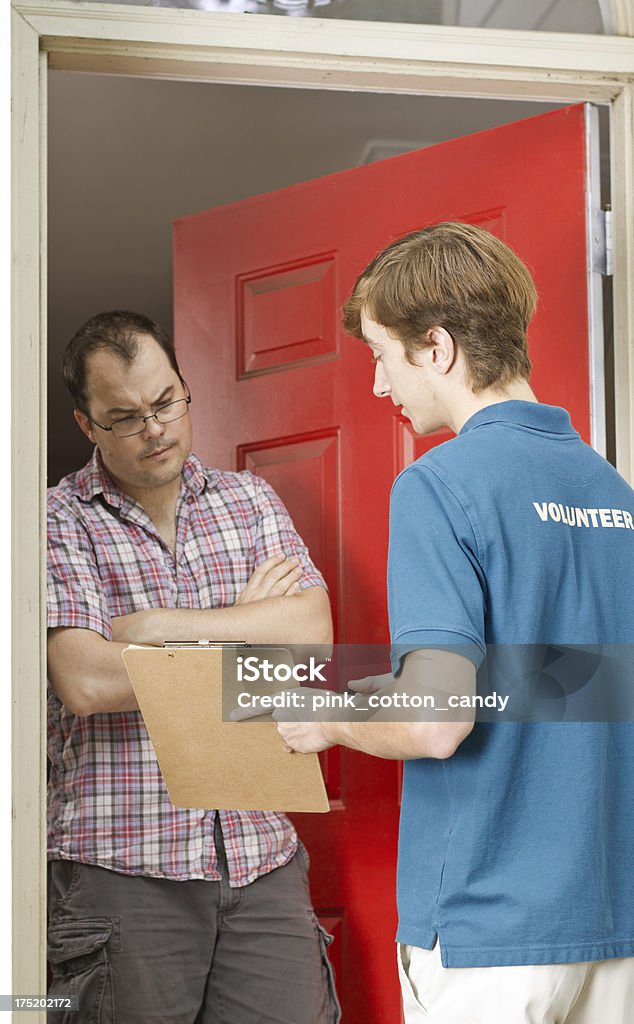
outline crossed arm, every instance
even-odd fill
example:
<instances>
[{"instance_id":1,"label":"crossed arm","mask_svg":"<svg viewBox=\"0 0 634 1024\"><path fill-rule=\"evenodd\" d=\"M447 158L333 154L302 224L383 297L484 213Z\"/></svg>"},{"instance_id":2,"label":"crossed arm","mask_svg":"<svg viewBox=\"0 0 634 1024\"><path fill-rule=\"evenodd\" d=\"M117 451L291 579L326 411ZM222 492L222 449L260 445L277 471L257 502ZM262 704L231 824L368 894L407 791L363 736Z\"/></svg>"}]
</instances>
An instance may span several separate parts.
<instances>
[{"instance_id":1,"label":"crossed arm","mask_svg":"<svg viewBox=\"0 0 634 1024\"><path fill-rule=\"evenodd\" d=\"M69 710L77 715L136 710L137 704L120 654L129 643L160 645L166 640L242 640L254 643L309 644L331 644L332 630L329 602L326 592L321 586L299 590L298 560L278 555L266 560L257 567L235 605L218 609L151 609L112 619L113 639L109 641L93 630L61 627L49 630L48 639L49 678L55 694Z\"/></svg>"}]
</instances>

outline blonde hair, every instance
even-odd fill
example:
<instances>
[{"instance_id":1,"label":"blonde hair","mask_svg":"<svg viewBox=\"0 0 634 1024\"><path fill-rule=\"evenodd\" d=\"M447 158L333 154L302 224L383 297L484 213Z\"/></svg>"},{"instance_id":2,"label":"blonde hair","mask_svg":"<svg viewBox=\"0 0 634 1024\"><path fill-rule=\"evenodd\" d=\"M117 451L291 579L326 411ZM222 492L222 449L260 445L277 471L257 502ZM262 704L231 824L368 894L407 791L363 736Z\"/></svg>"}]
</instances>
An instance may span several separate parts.
<instances>
[{"instance_id":1,"label":"blonde hair","mask_svg":"<svg viewBox=\"0 0 634 1024\"><path fill-rule=\"evenodd\" d=\"M434 326L445 328L465 355L467 381L475 393L490 387L503 387L518 377L528 379L531 368L527 347L526 330L536 308L537 295L534 283L526 266L507 245L482 228L461 222L444 222L411 233L395 241L377 255L359 277L343 310L344 330L362 339L361 313L394 333L402 343L410 362L417 350L428 347L427 332Z\"/></svg>"}]
</instances>

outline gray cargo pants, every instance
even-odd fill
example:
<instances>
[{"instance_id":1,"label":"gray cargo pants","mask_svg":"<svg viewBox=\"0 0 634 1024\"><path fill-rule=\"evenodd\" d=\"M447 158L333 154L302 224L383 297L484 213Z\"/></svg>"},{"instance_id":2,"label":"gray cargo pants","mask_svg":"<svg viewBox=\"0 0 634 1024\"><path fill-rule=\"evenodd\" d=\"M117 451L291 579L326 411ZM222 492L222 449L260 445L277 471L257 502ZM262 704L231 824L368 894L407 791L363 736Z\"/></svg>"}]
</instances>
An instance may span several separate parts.
<instances>
[{"instance_id":1,"label":"gray cargo pants","mask_svg":"<svg viewBox=\"0 0 634 1024\"><path fill-rule=\"evenodd\" d=\"M54 861L49 865L49 960L53 976L50 996L79 996L79 1011L48 1012L49 1024L246 1024L335 1024L340 1018L332 971L325 952L329 938L315 919L308 890L306 853L301 848L291 861L246 886L232 889L228 886L225 860L222 881L177 881L125 875L78 862Z\"/></svg>"}]
</instances>

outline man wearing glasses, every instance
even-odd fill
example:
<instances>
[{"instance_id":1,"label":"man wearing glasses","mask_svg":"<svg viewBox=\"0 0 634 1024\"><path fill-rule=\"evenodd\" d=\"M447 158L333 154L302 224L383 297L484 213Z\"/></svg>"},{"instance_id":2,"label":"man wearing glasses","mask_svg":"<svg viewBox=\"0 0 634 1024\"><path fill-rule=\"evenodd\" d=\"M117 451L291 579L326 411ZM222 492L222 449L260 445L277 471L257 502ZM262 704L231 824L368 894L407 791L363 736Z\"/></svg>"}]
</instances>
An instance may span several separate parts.
<instances>
[{"instance_id":1,"label":"man wearing glasses","mask_svg":"<svg viewBox=\"0 0 634 1024\"><path fill-rule=\"evenodd\" d=\"M170 802L120 654L128 642L160 645L164 640L233 639L267 643L330 643L330 611L324 584L279 498L265 482L247 473L222 472L203 467L191 451L190 391L180 374L172 342L159 325L138 314L117 311L94 316L74 335L64 355L63 377L75 401L75 420L96 448L90 462L49 491L48 597L49 715L49 950L55 995L78 995L77 1021L192 1024L212 1022L296 1024L337 1021L338 1010L324 954L324 940L309 903L306 857L288 818L272 812L224 812L176 809Z\"/></svg>"}]
</instances>

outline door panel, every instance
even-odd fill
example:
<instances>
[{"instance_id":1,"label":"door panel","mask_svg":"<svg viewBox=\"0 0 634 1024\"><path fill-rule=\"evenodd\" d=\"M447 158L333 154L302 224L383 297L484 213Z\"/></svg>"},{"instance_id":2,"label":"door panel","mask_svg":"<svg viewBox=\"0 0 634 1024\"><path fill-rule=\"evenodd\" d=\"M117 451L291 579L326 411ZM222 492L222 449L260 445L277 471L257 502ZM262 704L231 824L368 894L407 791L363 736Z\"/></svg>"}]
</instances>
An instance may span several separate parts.
<instances>
[{"instance_id":1,"label":"door panel","mask_svg":"<svg viewBox=\"0 0 634 1024\"><path fill-rule=\"evenodd\" d=\"M242 276L237 280L237 300L236 325L238 356L238 376L240 380L252 374L291 368L335 355L337 343L337 320L335 310L336 261L333 253Z\"/></svg>"},{"instance_id":2,"label":"door panel","mask_svg":"<svg viewBox=\"0 0 634 1024\"><path fill-rule=\"evenodd\" d=\"M577 106L183 218L175 223L175 333L180 362L191 387L197 452L206 463L223 468L247 468L270 481L286 503L328 582L340 644L376 644L388 641L385 587L389 491L395 475L408 463L451 435L445 432L419 439L392 404L372 397L372 362L363 344L342 335L339 311L360 271L380 248L404 233L441 220L456 219L481 225L508 242L532 269L541 301L530 331L533 385L540 401L567 406L580 433L590 441L590 382L586 240L586 140L584 108ZM394 961L394 882L401 771L397 764L338 749L322 756L332 810L328 816L295 815L295 821L312 857L311 882L316 908L338 939L330 950L337 967L346 1021L356 1024L391 1024L399 1019L398 983Z\"/></svg>"},{"instance_id":3,"label":"door panel","mask_svg":"<svg viewBox=\"0 0 634 1024\"><path fill-rule=\"evenodd\" d=\"M301 525L300 533L315 563L329 581L334 617L336 613L336 601L339 588L339 567L341 560L341 541L338 511L341 502L339 465L340 461L338 430L326 432L310 433L238 446L237 468L251 471L269 482L278 494L284 495L285 504L294 522Z\"/></svg>"}]
</instances>

